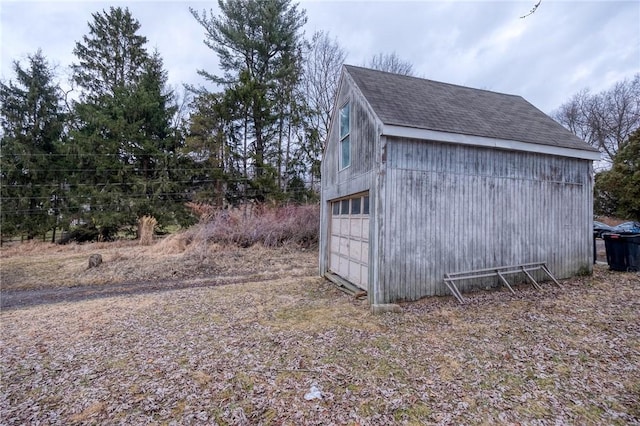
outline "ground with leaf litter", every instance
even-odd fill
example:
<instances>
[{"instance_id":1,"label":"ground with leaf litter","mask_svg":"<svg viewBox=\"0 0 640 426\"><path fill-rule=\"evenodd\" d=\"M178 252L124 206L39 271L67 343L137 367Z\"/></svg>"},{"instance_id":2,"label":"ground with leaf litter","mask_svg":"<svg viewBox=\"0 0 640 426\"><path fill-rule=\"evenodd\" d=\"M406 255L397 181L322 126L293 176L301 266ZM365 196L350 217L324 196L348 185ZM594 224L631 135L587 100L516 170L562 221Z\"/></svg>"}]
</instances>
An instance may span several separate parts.
<instances>
[{"instance_id":1,"label":"ground with leaf litter","mask_svg":"<svg viewBox=\"0 0 640 426\"><path fill-rule=\"evenodd\" d=\"M252 248L214 257L221 264L231 256L240 266L232 285L192 288L5 309L0 314L0 424L195 424L272 425L503 424L640 424L640 276L633 273L615 273L598 264L593 276L564 280L561 290L544 283L542 292L518 285L516 297L506 291L474 292L468 305L459 305L452 297L432 298L403 305L404 313L372 316L365 301L354 300L315 275L315 253ZM129 255L121 254L119 258L107 256L105 271L115 274L108 264ZM321 398L310 399L314 385ZM216 266L223 275L225 266Z\"/></svg>"}]
</instances>

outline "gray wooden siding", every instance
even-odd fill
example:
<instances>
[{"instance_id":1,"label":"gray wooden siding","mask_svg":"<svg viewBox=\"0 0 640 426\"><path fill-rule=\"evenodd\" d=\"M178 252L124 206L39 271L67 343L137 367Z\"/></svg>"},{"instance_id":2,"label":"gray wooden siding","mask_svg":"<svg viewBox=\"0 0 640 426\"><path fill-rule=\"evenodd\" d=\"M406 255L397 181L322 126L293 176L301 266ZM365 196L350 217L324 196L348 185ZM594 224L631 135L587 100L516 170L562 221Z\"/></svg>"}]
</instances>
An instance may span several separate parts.
<instances>
[{"instance_id":1,"label":"gray wooden siding","mask_svg":"<svg viewBox=\"0 0 640 426\"><path fill-rule=\"evenodd\" d=\"M590 161L536 154L405 139L390 139L387 144L387 161L380 204L379 247L376 254L381 262L378 270L377 303L417 299L424 296L447 294L443 279L444 273L546 260L552 272L560 279L591 270L592 175ZM477 285L478 281L462 283L463 291Z\"/></svg>"},{"instance_id":2,"label":"gray wooden siding","mask_svg":"<svg viewBox=\"0 0 640 426\"><path fill-rule=\"evenodd\" d=\"M376 148L382 126L369 105L353 83L351 77L343 72L343 79L335 106L330 129L322 162L321 199L321 211L319 267L321 276L327 271L328 261L328 244L330 220L329 201L358 193L370 191L374 180L378 162L373 161L376 157ZM351 166L339 170L339 158L340 152L338 114L340 108L348 102L350 103L350 124Z\"/></svg>"},{"instance_id":3,"label":"gray wooden siding","mask_svg":"<svg viewBox=\"0 0 640 426\"><path fill-rule=\"evenodd\" d=\"M343 84L336 103L332 125L327 140L326 149L323 158L322 181L323 190L327 192L328 199L333 199L368 190L371 183L371 174L374 168L374 156L376 140L379 134L377 120L366 101L358 91L348 84ZM341 170L339 168L339 159L340 151L337 111L348 102L350 103L350 131L351 155L351 165ZM351 79L347 77L345 82Z\"/></svg>"}]
</instances>

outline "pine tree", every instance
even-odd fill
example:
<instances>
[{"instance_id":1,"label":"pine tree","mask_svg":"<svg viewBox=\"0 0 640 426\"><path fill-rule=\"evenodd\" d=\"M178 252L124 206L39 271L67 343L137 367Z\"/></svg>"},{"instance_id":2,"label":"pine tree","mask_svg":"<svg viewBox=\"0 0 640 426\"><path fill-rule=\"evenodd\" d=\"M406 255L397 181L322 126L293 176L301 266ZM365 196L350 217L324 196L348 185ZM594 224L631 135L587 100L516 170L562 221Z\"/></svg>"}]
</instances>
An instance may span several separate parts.
<instances>
[{"instance_id":1,"label":"pine tree","mask_svg":"<svg viewBox=\"0 0 640 426\"><path fill-rule=\"evenodd\" d=\"M285 111L283 97L291 92L286 88L295 84L299 78L300 68L300 53L303 41L300 30L306 21L306 15L288 0L219 0L220 16L205 12L199 13L191 9L193 16L206 30L205 44L218 55L220 66L224 72L220 77L203 70L199 73L209 80L224 87L226 97L235 108L233 112L241 126L247 150L244 160L252 166L252 173L246 175L251 185L249 189L258 200L264 200L269 194L277 191L282 167L282 132Z\"/></svg>"},{"instance_id":2,"label":"pine tree","mask_svg":"<svg viewBox=\"0 0 640 426\"><path fill-rule=\"evenodd\" d=\"M133 18L128 8L111 7L108 13L104 11L92 14L93 21L88 24L90 30L88 35L83 36L82 42L77 42L73 51L74 55L79 59L80 63L72 65L73 75L73 81L82 89L84 98L99 103L102 96L113 96L119 89L137 83L143 73L148 58L148 54L145 48L147 41L146 37L137 34L140 29L140 23Z\"/></svg>"},{"instance_id":3,"label":"pine tree","mask_svg":"<svg viewBox=\"0 0 640 426\"><path fill-rule=\"evenodd\" d=\"M2 129L2 137L0 141L0 182L2 202L1 223L2 238L13 235L23 235L30 239L51 231L55 240L55 230L62 205L65 201L64 178L60 170L61 165L59 153L65 118L61 105L61 94L54 80L53 72L41 51L28 57L29 66L25 70L19 62L14 62L15 82L0 83L0 118Z\"/></svg>"},{"instance_id":4,"label":"pine tree","mask_svg":"<svg viewBox=\"0 0 640 426\"><path fill-rule=\"evenodd\" d=\"M234 198L234 186L227 183L232 182L238 164L233 160L239 156L233 154L237 149L237 144L233 143L234 128L228 125L231 121L227 118L225 101L221 94L202 93L195 97L191 105L192 113L188 120L185 144L185 151L192 157L197 168L192 189L196 193L195 200L220 207L224 206L226 201Z\"/></svg>"},{"instance_id":5,"label":"pine tree","mask_svg":"<svg viewBox=\"0 0 640 426\"><path fill-rule=\"evenodd\" d=\"M80 100L74 107L78 126L72 134L78 166L75 175L77 202L83 221L92 223L102 229L105 235L111 234L121 226L127 225L134 229L140 216L153 215L163 224L175 216L173 208L182 209L180 189L176 187L171 167L175 165L178 142L170 120L175 111L172 92L166 89L167 77L159 52L149 55L145 46L147 39L139 34L140 25L127 9L112 8L107 12L93 14L93 22L89 23L89 34L76 44L74 51L80 62L73 65L73 80L82 90Z\"/></svg>"}]
</instances>

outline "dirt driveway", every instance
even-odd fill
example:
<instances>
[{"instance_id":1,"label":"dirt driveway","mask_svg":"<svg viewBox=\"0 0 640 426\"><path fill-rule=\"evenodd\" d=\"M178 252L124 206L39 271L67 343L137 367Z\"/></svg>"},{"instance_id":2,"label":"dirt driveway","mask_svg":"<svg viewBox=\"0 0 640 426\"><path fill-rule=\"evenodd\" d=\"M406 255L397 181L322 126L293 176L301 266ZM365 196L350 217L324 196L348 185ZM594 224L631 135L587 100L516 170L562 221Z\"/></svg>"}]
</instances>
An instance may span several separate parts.
<instances>
[{"instance_id":1,"label":"dirt driveway","mask_svg":"<svg viewBox=\"0 0 640 426\"><path fill-rule=\"evenodd\" d=\"M128 296L189 288L210 287L247 282L247 277L234 277L216 277L215 279L183 280L141 281L136 282L94 285L83 285L68 287L48 287L36 289L16 290L6 290L1 292L0 299L0 309L21 308L52 303L73 302L119 296ZM265 282L271 278L267 275L262 278Z\"/></svg>"},{"instance_id":2,"label":"dirt driveway","mask_svg":"<svg viewBox=\"0 0 640 426\"><path fill-rule=\"evenodd\" d=\"M317 271L317 254L313 251L294 248L266 249L257 246L246 249L225 249L214 246L189 250L173 250L170 244L161 244L150 247L141 247L134 242L119 242L121 243L61 246L35 243L2 251L0 276L2 284L0 295L0 308L7 309L61 302L70 302L117 296L124 296L188 288L209 287L247 282L258 282L277 278L285 274L290 277L311 276ZM99 267L90 269L86 266L91 253L99 253L105 261Z\"/></svg>"}]
</instances>

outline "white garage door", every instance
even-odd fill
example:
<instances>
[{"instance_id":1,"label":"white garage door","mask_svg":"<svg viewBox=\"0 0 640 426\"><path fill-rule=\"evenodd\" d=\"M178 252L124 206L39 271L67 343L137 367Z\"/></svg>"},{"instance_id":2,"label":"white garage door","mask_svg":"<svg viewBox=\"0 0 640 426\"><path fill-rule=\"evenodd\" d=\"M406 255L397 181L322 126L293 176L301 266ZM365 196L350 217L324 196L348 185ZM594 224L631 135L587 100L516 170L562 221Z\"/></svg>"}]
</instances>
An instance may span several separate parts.
<instances>
[{"instance_id":1,"label":"white garage door","mask_svg":"<svg viewBox=\"0 0 640 426\"><path fill-rule=\"evenodd\" d=\"M329 269L333 272L361 288L367 291L368 285L369 233L369 194L361 194L332 202L330 249L330 262Z\"/></svg>"}]
</instances>

